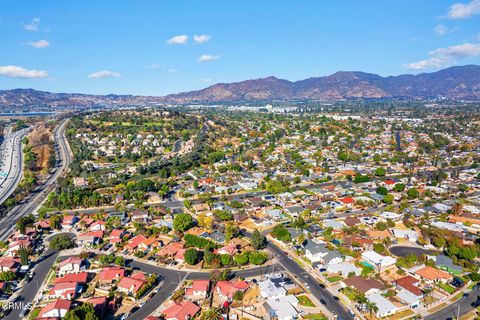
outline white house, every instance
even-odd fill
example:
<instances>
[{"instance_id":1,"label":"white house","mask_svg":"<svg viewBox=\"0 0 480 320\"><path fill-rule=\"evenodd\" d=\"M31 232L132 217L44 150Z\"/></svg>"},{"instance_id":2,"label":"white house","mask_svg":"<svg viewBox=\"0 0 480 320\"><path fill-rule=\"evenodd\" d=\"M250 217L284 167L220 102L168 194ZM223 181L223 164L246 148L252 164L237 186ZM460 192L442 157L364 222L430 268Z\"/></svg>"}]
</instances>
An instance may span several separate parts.
<instances>
[{"instance_id":1,"label":"white house","mask_svg":"<svg viewBox=\"0 0 480 320\"><path fill-rule=\"evenodd\" d=\"M367 299L371 302L375 303L378 308L378 310L376 313L376 318L380 318L395 314L398 310L400 308L396 306L380 294L379 293L375 293L367 296Z\"/></svg>"},{"instance_id":2,"label":"white house","mask_svg":"<svg viewBox=\"0 0 480 320\"><path fill-rule=\"evenodd\" d=\"M385 268L389 267L395 264L396 263L396 259L392 257L388 256L384 256L379 254L372 250L370 251L366 251L362 253L362 258L376 267Z\"/></svg>"},{"instance_id":3,"label":"white house","mask_svg":"<svg viewBox=\"0 0 480 320\"><path fill-rule=\"evenodd\" d=\"M266 311L268 320L274 319L283 320L293 320L298 318L299 314L297 310L298 305L298 301L296 297L292 295L288 295L283 297L275 298L267 300L263 305Z\"/></svg>"}]
</instances>

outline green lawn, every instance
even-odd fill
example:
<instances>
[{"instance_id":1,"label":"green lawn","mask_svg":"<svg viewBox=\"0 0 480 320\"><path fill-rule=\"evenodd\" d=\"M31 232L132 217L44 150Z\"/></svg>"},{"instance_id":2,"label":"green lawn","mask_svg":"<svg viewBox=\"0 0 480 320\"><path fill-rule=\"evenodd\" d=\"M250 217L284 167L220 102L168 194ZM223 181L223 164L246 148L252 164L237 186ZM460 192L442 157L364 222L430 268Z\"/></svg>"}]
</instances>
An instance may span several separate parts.
<instances>
[{"instance_id":1,"label":"green lawn","mask_svg":"<svg viewBox=\"0 0 480 320\"><path fill-rule=\"evenodd\" d=\"M324 314L320 313L318 314L312 314L306 315L302 318L313 320L328 320L328 319Z\"/></svg>"},{"instance_id":2,"label":"green lawn","mask_svg":"<svg viewBox=\"0 0 480 320\"><path fill-rule=\"evenodd\" d=\"M441 288L447 292L447 293L451 294L455 292L455 288L447 284L440 283L436 285Z\"/></svg>"},{"instance_id":3,"label":"green lawn","mask_svg":"<svg viewBox=\"0 0 480 320\"><path fill-rule=\"evenodd\" d=\"M339 276L330 276L332 277L327 277L327 280L331 283L337 282L338 281L343 280L343 277Z\"/></svg>"},{"instance_id":4,"label":"green lawn","mask_svg":"<svg viewBox=\"0 0 480 320\"><path fill-rule=\"evenodd\" d=\"M311 301L311 299L304 295L300 295L302 296L297 296L300 305L308 307L313 307L317 306Z\"/></svg>"},{"instance_id":5,"label":"green lawn","mask_svg":"<svg viewBox=\"0 0 480 320\"><path fill-rule=\"evenodd\" d=\"M28 319L33 319L37 318L41 310L41 308L35 308L35 309L31 311L28 317L30 318Z\"/></svg>"}]
</instances>

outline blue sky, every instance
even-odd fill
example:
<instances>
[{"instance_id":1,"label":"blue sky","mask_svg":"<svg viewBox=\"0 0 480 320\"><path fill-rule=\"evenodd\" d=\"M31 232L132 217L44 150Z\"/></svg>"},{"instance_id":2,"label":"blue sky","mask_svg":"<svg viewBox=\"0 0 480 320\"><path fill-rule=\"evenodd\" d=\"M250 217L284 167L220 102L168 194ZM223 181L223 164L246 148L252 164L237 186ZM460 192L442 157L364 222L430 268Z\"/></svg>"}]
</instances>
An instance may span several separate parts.
<instances>
[{"instance_id":1,"label":"blue sky","mask_svg":"<svg viewBox=\"0 0 480 320\"><path fill-rule=\"evenodd\" d=\"M2 0L0 4L0 89L29 88L58 92L76 92L102 94L114 93L122 94L160 95L203 88L217 82L231 82L274 75L280 78L294 80L327 75L340 70L356 70L387 75L428 72L453 65L480 64L480 0L444 1L440 0L402 1L337 0L325 1L280 0L204 1L199 0L183 1L138 0L126 1L44 0L40 1Z\"/></svg>"}]
</instances>

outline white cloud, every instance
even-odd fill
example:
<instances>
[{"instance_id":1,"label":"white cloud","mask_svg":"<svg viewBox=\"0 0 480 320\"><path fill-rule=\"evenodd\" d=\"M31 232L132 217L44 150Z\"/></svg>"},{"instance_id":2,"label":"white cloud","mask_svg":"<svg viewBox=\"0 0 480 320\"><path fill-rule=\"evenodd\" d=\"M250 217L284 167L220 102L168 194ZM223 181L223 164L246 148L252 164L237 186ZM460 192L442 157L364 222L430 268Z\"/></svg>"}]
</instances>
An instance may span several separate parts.
<instances>
[{"instance_id":1,"label":"white cloud","mask_svg":"<svg viewBox=\"0 0 480 320\"><path fill-rule=\"evenodd\" d=\"M447 17L451 19L465 19L477 14L480 14L480 0L473 0L466 4L462 3L456 3L451 6L447 14Z\"/></svg>"},{"instance_id":2,"label":"white cloud","mask_svg":"<svg viewBox=\"0 0 480 320\"><path fill-rule=\"evenodd\" d=\"M200 79L204 82L205 82L209 83L213 81L212 79L208 78L202 78L204 79Z\"/></svg>"},{"instance_id":3,"label":"white cloud","mask_svg":"<svg viewBox=\"0 0 480 320\"><path fill-rule=\"evenodd\" d=\"M33 79L46 78L48 77L48 73L47 71L37 70L29 70L22 67L9 65L11 66L0 66L0 77L16 78Z\"/></svg>"},{"instance_id":4,"label":"white cloud","mask_svg":"<svg viewBox=\"0 0 480 320\"><path fill-rule=\"evenodd\" d=\"M198 58L198 61L203 63L204 62L209 62L217 60L220 58L218 55L204 54Z\"/></svg>"},{"instance_id":5,"label":"white cloud","mask_svg":"<svg viewBox=\"0 0 480 320\"><path fill-rule=\"evenodd\" d=\"M170 45L183 45L187 44L189 37L186 35L178 35L169 39L166 43Z\"/></svg>"},{"instance_id":6,"label":"white cloud","mask_svg":"<svg viewBox=\"0 0 480 320\"><path fill-rule=\"evenodd\" d=\"M439 35L444 35L448 33L449 29L445 26L441 24L437 25L434 29L434 32Z\"/></svg>"},{"instance_id":7,"label":"white cloud","mask_svg":"<svg viewBox=\"0 0 480 320\"><path fill-rule=\"evenodd\" d=\"M37 31L39 30L40 20L39 18L33 18L31 22L28 24L24 24L23 26L25 30L30 31Z\"/></svg>"},{"instance_id":8,"label":"white cloud","mask_svg":"<svg viewBox=\"0 0 480 320\"><path fill-rule=\"evenodd\" d=\"M429 52L429 58L424 60L408 64L406 67L413 70L421 70L431 68L438 68L450 66L455 64L457 60L462 58L480 56L480 43L465 43L458 45L452 46L445 48L439 48Z\"/></svg>"},{"instance_id":9,"label":"white cloud","mask_svg":"<svg viewBox=\"0 0 480 320\"><path fill-rule=\"evenodd\" d=\"M196 43L201 44L206 43L211 39L211 35L207 35L205 34L203 35L194 35L193 38Z\"/></svg>"},{"instance_id":10,"label":"white cloud","mask_svg":"<svg viewBox=\"0 0 480 320\"><path fill-rule=\"evenodd\" d=\"M49 42L45 40L41 40L37 41L31 41L27 43L30 46L41 49L42 48L46 48L50 46Z\"/></svg>"},{"instance_id":11,"label":"white cloud","mask_svg":"<svg viewBox=\"0 0 480 320\"><path fill-rule=\"evenodd\" d=\"M173 68L169 68L167 71L170 73L178 73L179 71L178 70Z\"/></svg>"},{"instance_id":12,"label":"white cloud","mask_svg":"<svg viewBox=\"0 0 480 320\"><path fill-rule=\"evenodd\" d=\"M88 78L100 79L107 78L117 78L121 76L121 74L120 73L106 70L102 70L102 71L95 72L88 75Z\"/></svg>"},{"instance_id":13,"label":"white cloud","mask_svg":"<svg viewBox=\"0 0 480 320\"><path fill-rule=\"evenodd\" d=\"M162 68L162 65L160 64L152 64L145 67L148 69L155 69Z\"/></svg>"}]
</instances>

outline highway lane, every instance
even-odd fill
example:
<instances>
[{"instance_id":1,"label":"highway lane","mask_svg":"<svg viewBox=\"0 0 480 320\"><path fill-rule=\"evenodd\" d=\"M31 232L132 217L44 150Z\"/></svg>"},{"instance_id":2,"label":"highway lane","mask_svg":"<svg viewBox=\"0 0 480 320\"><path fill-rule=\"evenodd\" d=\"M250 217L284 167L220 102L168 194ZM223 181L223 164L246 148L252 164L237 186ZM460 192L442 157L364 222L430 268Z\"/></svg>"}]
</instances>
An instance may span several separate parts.
<instances>
[{"instance_id":1,"label":"highway lane","mask_svg":"<svg viewBox=\"0 0 480 320\"><path fill-rule=\"evenodd\" d=\"M2 164L0 167L0 171L2 175L0 178L0 204L2 204L14 191L21 180L23 169L22 139L28 131L27 129L21 129L23 130L11 133L5 137L0 150L0 160Z\"/></svg>"},{"instance_id":2,"label":"highway lane","mask_svg":"<svg viewBox=\"0 0 480 320\"><path fill-rule=\"evenodd\" d=\"M47 197L49 193L53 190L58 177L66 172L72 159L71 151L65 136L65 129L69 119L65 119L54 129L54 138L57 146L56 150L59 157L57 166L54 172L43 185L40 186L32 193L25 198L22 203L14 207L0 222L0 240L6 240L14 230L15 223L20 218L31 213L34 213Z\"/></svg>"}]
</instances>

